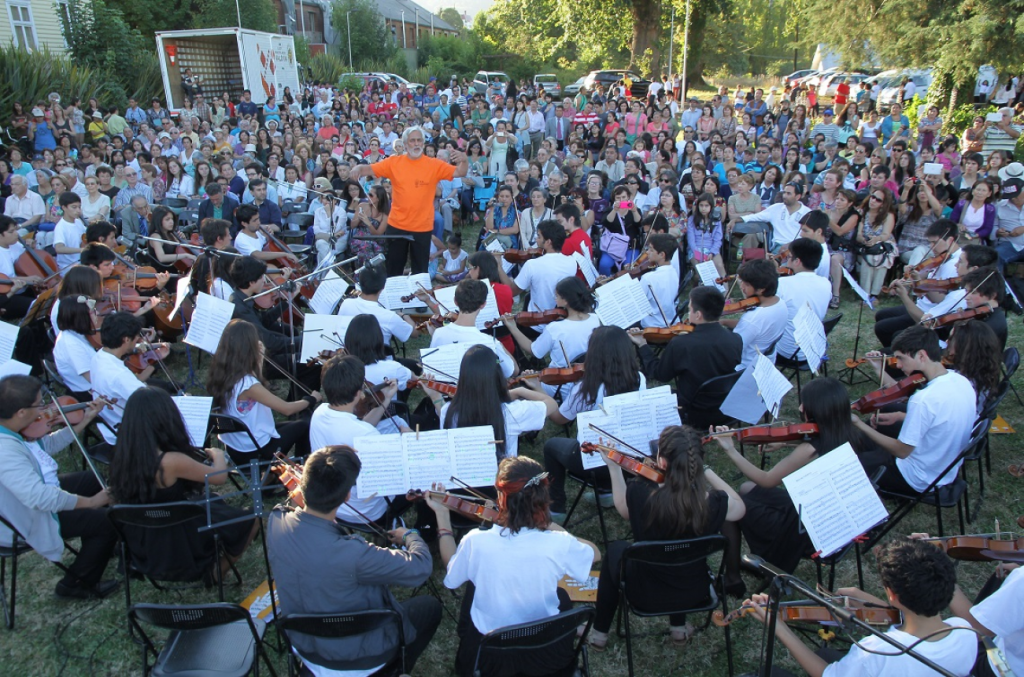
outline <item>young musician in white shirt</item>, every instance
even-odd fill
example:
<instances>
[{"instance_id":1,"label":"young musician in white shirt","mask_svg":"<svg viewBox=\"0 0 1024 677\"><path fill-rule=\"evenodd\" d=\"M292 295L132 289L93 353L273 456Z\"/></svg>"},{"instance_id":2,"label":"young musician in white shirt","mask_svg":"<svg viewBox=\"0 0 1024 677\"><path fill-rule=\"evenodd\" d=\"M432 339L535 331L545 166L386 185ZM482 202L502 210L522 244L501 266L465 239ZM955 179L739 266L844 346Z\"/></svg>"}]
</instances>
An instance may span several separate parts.
<instances>
[{"instance_id":1,"label":"young musician in white shirt","mask_svg":"<svg viewBox=\"0 0 1024 677\"><path fill-rule=\"evenodd\" d=\"M240 227L234 242L235 248L241 253L265 261L283 258L298 264L298 258L290 252L264 251L268 239L261 230L261 225L258 207L253 204L246 204L238 207L235 212L235 217Z\"/></svg>"},{"instance_id":2,"label":"young musician in white shirt","mask_svg":"<svg viewBox=\"0 0 1024 677\"><path fill-rule=\"evenodd\" d=\"M135 350L140 339L143 327L140 320L128 312L116 312L105 317L100 330L102 348L94 353L89 372L91 389L95 395L116 403L100 412L100 416L107 425L98 427L107 444L114 445L117 439L115 432L121 421L124 404L133 392L143 387L154 371L155 366L151 364L137 376L125 365L124 358Z\"/></svg>"},{"instance_id":3,"label":"young musician in white shirt","mask_svg":"<svg viewBox=\"0 0 1024 677\"><path fill-rule=\"evenodd\" d=\"M56 262L61 273L70 267L79 262L79 255L83 247L82 239L86 230L86 225L81 219L81 199L75 192L67 191L59 196L59 204L62 210L62 216L56 225L54 232L53 247L57 253Z\"/></svg>"},{"instance_id":4,"label":"young musician in white shirt","mask_svg":"<svg viewBox=\"0 0 1024 677\"><path fill-rule=\"evenodd\" d=\"M991 637L994 645L1001 651L1008 667L1016 675L1024 674L1024 607L1021 603L1024 598L1024 569L1019 564L1003 562L999 564L972 605L958 585L949 606L954 615L967 620L982 636ZM993 665L990 657L983 652L976 665L974 674L980 677L994 677L1000 674ZM928 538L928 534L919 534L923 538ZM919 535L912 534L911 539Z\"/></svg>"},{"instance_id":5,"label":"young musician in white shirt","mask_svg":"<svg viewBox=\"0 0 1024 677\"><path fill-rule=\"evenodd\" d=\"M487 346L498 356L504 377L509 378L518 373L519 369L515 360L494 337L485 334L476 328L476 320L479 313L483 308L488 297L489 288L487 284L480 280L465 279L458 283L454 298L459 314L455 321L439 328L428 325L431 336L430 348L434 348L455 343L481 345Z\"/></svg>"},{"instance_id":6,"label":"young musician in white shirt","mask_svg":"<svg viewBox=\"0 0 1024 677\"><path fill-rule=\"evenodd\" d=\"M742 337L744 345L741 367L751 367L756 360L759 352L774 362L776 350L768 351L782 336L789 320L788 309L777 296L778 272L774 264L765 259L754 259L741 264L738 272L739 286L745 298L757 297L761 302L752 309L742 313L738 319L723 319L719 322L724 326L732 328L734 332Z\"/></svg>"},{"instance_id":7,"label":"young musician in white shirt","mask_svg":"<svg viewBox=\"0 0 1024 677\"><path fill-rule=\"evenodd\" d=\"M430 498L427 503L437 516L440 555L447 568L444 585L453 590L469 582L464 594L459 625L460 642L456 659L456 673L461 677L472 676L478 646L483 635L499 628L553 616L570 608L571 602L556 584L566 575L578 580L586 580L594 563L600 561L601 555L596 545L571 535L551 520L546 474L540 464L528 457L506 458L500 464L495 484L498 494L499 519L491 529L473 529L456 547L448 508ZM496 665L482 665L481 674L492 674ZM515 671L514 657L508 656L504 667ZM563 646L552 647L552 658L562 655ZM566 639L570 651L574 638ZM515 594L509 594L510 586L515 586Z\"/></svg>"},{"instance_id":8,"label":"young musician in white shirt","mask_svg":"<svg viewBox=\"0 0 1024 677\"><path fill-rule=\"evenodd\" d=\"M544 252L542 256L526 261L513 282L499 264L499 272L501 282L509 286L514 296L529 290L530 294L529 311L543 311L555 308L554 290L559 281L567 277L575 275L578 267L576 260L562 253L562 247L566 238L565 228L557 221L550 220L539 222L537 230L537 245ZM494 253L500 257L501 253Z\"/></svg>"},{"instance_id":9,"label":"young musician in white shirt","mask_svg":"<svg viewBox=\"0 0 1024 677\"><path fill-rule=\"evenodd\" d=\"M881 546L876 558L886 600L880 599L856 589L842 589L841 593L872 604L893 607L901 613L902 623L892 626L885 634L905 647L912 645L916 652L956 675L968 677L977 657L977 639L967 620L954 616L944 621L940 614L953 597L956 580L955 566L944 551L933 544L910 540L889 541ZM860 639L841 660L831 663L814 652L780 618L776 626L776 636L810 677L843 677L859 675L872 675L898 677L927 677L936 673L915 658L872 636ZM765 623L768 595L758 594L744 602L744 606L754 607L753 616Z\"/></svg>"},{"instance_id":10,"label":"young musician in white shirt","mask_svg":"<svg viewBox=\"0 0 1024 677\"><path fill-rule=\"evenodd\" d=\"M797 346L794 334L795 328L793 320L796 315L805 305L809 305L818 320L823 320L828 310L832 294L832 288L827 277L820 277L815 271L822 255L821 244L810 239L801 237L791 242L789 246L790 256L787 263L793 271L792 275L779 277L777 295L786 305L789 319L784 332L777 345L777 354L787 358L796 357L801 360L805 359L803 351Z\"/></svg>"},{"instance_id":11,"label":"young musician in white shirt","mask_svg":"<svg viewBox=\"0 0 1024 677\"><path fill-rule=\"evenodd\" d=\"M366 267L357 277L361 290L357 297L345 299L341 304L337 312L338 316L354 316L362 314L371 314L377 318L384 336L385 343L390 343L392 336L404 343L415 333L415 323L406 315L389 310L380 303L379 297L386 284L387 276L383 263Z\"/></svg>"},{"instance_id":12,"label":"young musician in white shirt","mask_svg":"<svg viewBox=\"0 0 1024 677\"><path fill-rule=\"evenodd\" d=\"M399 398L397 393L403 393L402 399L408 400L408 384L414 377L414 373L405 363L413 363L403 358L393 359L388 356L381 329L376 317L368 314L353 317L343 338L344 348L348 355L354 356L363 362L365 373L365 381L372 386L386 386L395 385L395 391L390 398L385 399L383 393L378 393L378 399L387 405L391 412L391 404ZM386 415L374 424L381 434L389 434L412 431L409 422L396 415Z\"/></svg>"},{"instance_id":13,"label":"young musician in white shirt","mask_svg":"<svg viewBox=\"0 0 1024 677\"><path fill-rule=\"evenodd\" d=\"M651 236L648 242L647 255L655 266L654 270L643 275L639 281L644 290L650 305L650 313L641 320L641 327L646 328L654 327L663 328L675 323L677 316L676 310L680 284L679 272L671 265L673 257L678 251L677 240L668 234L656 234Z\"/></svg>"}]
</instances>

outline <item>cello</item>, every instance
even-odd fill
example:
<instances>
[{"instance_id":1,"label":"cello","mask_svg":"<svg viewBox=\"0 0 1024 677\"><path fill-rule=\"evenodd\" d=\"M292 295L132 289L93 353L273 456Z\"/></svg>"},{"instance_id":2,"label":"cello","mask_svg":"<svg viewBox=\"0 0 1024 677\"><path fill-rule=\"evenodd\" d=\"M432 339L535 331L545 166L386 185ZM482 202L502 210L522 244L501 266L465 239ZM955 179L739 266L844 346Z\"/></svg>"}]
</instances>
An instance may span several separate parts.
<instances>
[{"instance_id":1,"label":"cello","mask_svg":"<svg viewBox=\"0 0 1024 677\"><path fill-rule=\"evenodd\" d=\"M267 244L264 251L280 253L295 256L289 246L278 239L269 231L261 225L258 230L267 238ZM281 268L289 267L293 269L298 277L302 277L310 273L297 257L294 263L285 256L281 256L272 260ZM301 285L298 290L301 296L307 299L311 299L315 293L316 289L316 285L310 279L306 279Z\"/></svg>"}]
</instances>

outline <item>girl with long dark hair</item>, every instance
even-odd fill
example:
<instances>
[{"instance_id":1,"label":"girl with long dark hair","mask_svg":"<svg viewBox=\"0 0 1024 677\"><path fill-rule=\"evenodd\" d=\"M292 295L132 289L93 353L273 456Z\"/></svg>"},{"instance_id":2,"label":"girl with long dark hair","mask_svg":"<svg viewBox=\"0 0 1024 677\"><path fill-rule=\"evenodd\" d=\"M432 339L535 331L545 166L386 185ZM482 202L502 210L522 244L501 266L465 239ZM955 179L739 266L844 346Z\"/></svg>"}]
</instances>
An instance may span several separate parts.
<instances>
[{"instance_id":1,"label":"girl with long dark hair","mask_svg":"<svg viewBox=\"0 0 1024 677\"><path fill-rule=\"evenodd\" d=\"M439 414L442 429L490 426L494 433L495 447L499 458L518 456L518 436L523 433L542 430L549 416L557 412L557 403L544 393L520 387L509 390L496 354L487 346L475 345L466 352L461 364L457 392L447 404L439 393L425 386L421 386Z\"/></svg>"},{"instance_id":2,"label":"girl with long dark hair","mask_svg":"<svg viewBox=\"0 0 1024 677\"><path fill-rule=\"evenodd\" d=\"M510 288L501 282L499 273L498 264L491 252L485 251L471 253L467 261L469 279L486 281L494 291L495 299L499 315L502 316L511 312L513 307L513 296ZM493 335L512 356L515 347L513 337L502 327L495 327Z\"/></svg>"},{"instance_id":3,"label":"girl with long dark hair","mask_svg":"<svg viewBox=\"0 0 1024 677\"><path fill-rule=\"evenodd\" d=\"M408 382L414 377L413 372L397 360L389 359L379 322L374 315L362 314L354 317L349 325L344 338L344 347L348 354L358 357L364 364L366 382L374 386L383 384L387 381L397 383L399 392L405 393ZM411 429L407 421L394 416L382 418L376 426L382 434L396 433Z\"/></svg>"},{"instance_id":4,"label":"girl with long dark hair","mask_svg":"<svg viewBox=\"0 0 1024 677\"><path fill-rule=\"evenodd\" d=\"M93 357L99 346L97 329L100 321L96 311L96 304L101 295L99 273L88 267L76 266L69 270L62 284L69 287L75 287L81 291L73 296L65 296L53 305L58 309L54 326L58 331L53 350L54 364L71 395L80 401L92 400L90 372ZM76 284L67 285L73 271L77 271L74 277L82 277L83 287Z\"/></svg>"},{"instance_id":5,"label":"girl with long dark hair","mask_svg":"<svg viewBox=\"0 0 1024 677\"><path fill-rule=\"evenodd\" d=\"M557 587L564 575L584 581L594 561L600 560L600 552L594 544L573 536L552 521L546 474L540 464L527 457L505 458L500 464L495 483L499 516L493 528L471 530L456 548L448 508L432 499L426 501L437 517L440 556L447 568L444 585L453 590L467 583L458 624L460 641L456 661L456 673L461 677L472 676L482 635L501 627L551 617L572 607L567 595ZM545 664L562 665L573 656L573 636L547 649ZM486 662L479 666L482 674L507 674L518 674L526 667L518 665L513 656L502 656L501 666ZM516 588L514 596L508 593L513 580ZM533 653L530 663L535 663L539 658Z\"/></svg>"},{"instance_id":6,"label":"girl with long dark hair","mask_svg":"<svg viewBox=\"0 0 1024 677\"><path fill-rule=\"evenodd\" d=\"M563 396L561 405L550 418L557 425L568 425L580 412L591 411L601 405L605 397L646 389L646 379L639 367L635 350L625 330L615 326L602 326L593 330L587 345L586 368L583 379L571 386ZM544 463L551 476L552 508L556 518L564 519L566 499L564 485L566 472L583 473L578 441L569 438L553 437L546 442L544 448ZM598 469L592 472L600 490L610 491L610 481L606 472Z\"/></svg>"},{"instance_id":7,"label":"girl with long dark hair","mask_svg":"<svg viewBox=\"0 0 1024 677\"><path fill-rule=\"evenodd\" d=\"M718 443L726 455L748 480L741 485L739 491L747 511L737 525L727 525L723 532L729 539L726 563L725 589L730 594L741 597L745 594L745 587L739 574L740 554L740 529L751 552L789 573L794 571L801 558L815 552L809 537L801 527L799 515L782 484L782 479L823 455L847 443L859 454L871 450L874 445L853 425L850 414L850 396L844 384L835 378L825 377L812 380L802 389L800 409L804 421L817 424L819 433L796 446L792 452L768 470L763 470L740 453L729 436L717 436ZM716 431L728 431L728 426L719 426Z\"/></svg>"},{"instance_id":8,"label":"girl with long dark hair","mask_svg":"<svg viewBox=\"0 0 1024 677\"><path fill-rule=\"evenodd\" d=\"M158 504L185 501L200 495L206 482L212 485L223 485L228 478L226 453L218 448L193 449L188 432L180 412L168 393L158 388L144 387L137 390L122 404L124 410L110 467L110 492L118 504ZM149 573L162 572L171 580L187 579L185 573L196 573L197 560L209 558L214 546L213 532L198 532L193 528L172 534L128 527L124 531L134 558L146 557L144 569ZM258 529L259 521L254 519L220 527L217 532L225 552L219 563L221 576L242 556ZM252 514L215 500L209 506L214 523ZM196 459L201 455L210 460L210 466Z\"/></svg>"},{"instance_id":9,"label":"girl with long dark hair","mask_svg":"<svg viewBox=\"0 0 1024 677\"><path fill-rule=\"evenodd\" d=\"M206 386L208 392L214 399L214 405L228 415L241 420L252 435L245 433L224 433L219 436L234 461L239 464L248 464L250 457L269 461L278 450L286 454L295 446L298 455L303 456L309 452L309 415L322 398L318 391L290 403L280 398L269 389L263 375L263 365L265 349L255 326L237 318L227 324L210 364ZM274 425L273 412L288 416L308 412L303 418Z\"/></svg>"},{"instance_id":10,"label":"girl with long dark hair","mask_svg":"<svg viewBox=\"0 0 1024 677\"><path fill-rule=\"evenodd\" d=\"M718 533L728 525L734 525L744 514L743 500L732 488L705 465L700 433L689 426L669 426L659 434L656 461L665 476L661 485L640 477L626 483L621 467L604 458L610 474L615 507L621 516L630 522L634 542L687 539ZM706 562L694 562L685 569L674 567L670 574L653 572L639 580L632 575L637 594L650 602L645 608L671 608L697 607L709 601L707 566ZM622 555L631 543L627 541L615 541L608 546L598 583L595 619L589 642L596 648L604 648L619 600ZM675 644L683 644L693 635L694 629L681 613L669 616L671 640Z\"/></svg>"}]
</instances>

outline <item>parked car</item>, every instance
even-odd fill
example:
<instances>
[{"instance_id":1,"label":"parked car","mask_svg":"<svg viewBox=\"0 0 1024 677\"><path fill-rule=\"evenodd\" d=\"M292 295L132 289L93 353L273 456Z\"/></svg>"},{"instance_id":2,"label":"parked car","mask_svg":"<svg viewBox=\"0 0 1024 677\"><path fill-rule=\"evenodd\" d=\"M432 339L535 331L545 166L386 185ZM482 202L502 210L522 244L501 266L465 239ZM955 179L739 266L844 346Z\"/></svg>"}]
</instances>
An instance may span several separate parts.
<instances>
[{"instance_id":1,"label":"parked car","mask_svg":"<svg viewBox=\"0 0 1024 677\"><path fill-rule=\"evenodd\" d=\"M783 80L785 85L791 87L799 80L817 73L817 69L802 69L785 76Z\"/></svg>"},{"instance_id":2,"label":"parked car","mask_svg":"<svg viewBox=\"0 0 1024 677\"><path fill-rule=\"evenodd\" d=\"M646 98L648 89L651 82L642 78L633 71L623 70L594 70L585 77L583 85L588 91L592 91L599 84L604 86L606 90L623 78L628 78L632 83L629 94L633 98Z\"/></svg>"},{"instance_id":3,"label":"parked car","mask_svg":"<svg viewBox=\"0 0 1024 677\"><path fill-rule=\"evenodd\" d=\"M534 76L533 81L534 89L536 90L543 85L544 91L551 94L556 98L560 96L562 91L556 75L552 74L539 74Z\"/></svg>"},{"instance_id":4,"label":"parked car","mask_svg":"<svg viewBox=\"0 0 1024 677\"><path fill-rule=\"evenodd\" d=\"M851 95L854 95L860 83L865 80L868 76L862 73L832 73L825 77L821 82L818 88L818 96L822 99L832 99L836 96L838 85L845 81L850 87Z\"/></svg>"},{"instance_id":5,"label":"parked car","mask_svg":"<svg viewBox=\"0 0 1024 677\"><path fill-rule=\"evenodd\" d=\"M887 83L883 84L883 88L879 95L878 102L880 106L889 106L898 101L900 88L904 77L910 77L916 87L915 95L923 100L927 98L928 90L932 81L932 68L923 70L903 71Z\"/></svg>"},{"instance_id":6,"label":"parked car","mask_svg":"<svg viewBox=\"0 0 1024 677\"><path fill-rule=\"evenodd\" d=\"M470 94L485 94L491 83L496 82L501 83L502 87L506 87L510 78L506 73L498 71L479 71L474 77L473 82L469 85Z\"/></svg>"},{"instance_id":7,"label":"parked car","mask_svg":"<svg viewBox=\"0 0 1024 677\"><path fill-rule=\"evenodd\" d=\"M582 87L584 87L587 76L582 76L574 82L563 89L564 95L573 97L577 95Z\"/></svg>"},{"instance_id":8,"label":"parked car","mask_svg":"<svg viewBox=\"0 0 1024 677\"><path fill-rule=\"evenodd\" d=\"M815 88L819 87L822 80L832 74L838 72L838 67L833 67L828 69L820 70L797 81L802 85L808 88L814 87Z\"/></svg>"},{"instance_id":9,"label":"parked car","mask_svg":"<svg viewBox=\"0 0 1024 677\"><path fill-rule=\"evenodd\" d=\"M363 78L364 84L375 82L382 84L400 85L405 84L410 92L415 92L417 88L424 86L419 83L413 83L396 74L383 72L353 72L345 75Z\"/></svg>"}]
</instances>

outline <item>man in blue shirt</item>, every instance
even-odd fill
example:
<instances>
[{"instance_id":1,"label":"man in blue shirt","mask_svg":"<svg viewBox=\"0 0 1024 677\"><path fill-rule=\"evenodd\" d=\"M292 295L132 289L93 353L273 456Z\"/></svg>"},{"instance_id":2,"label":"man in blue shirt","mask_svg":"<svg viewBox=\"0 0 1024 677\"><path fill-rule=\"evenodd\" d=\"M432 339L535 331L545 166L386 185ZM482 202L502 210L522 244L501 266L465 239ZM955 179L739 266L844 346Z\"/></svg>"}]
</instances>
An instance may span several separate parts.
<instances>
[{"instance_id":1,"label":"man in blue shirt","mask_svg":"<svg viewBox=\"0 0 1024 677\"><path fill-rule=\"evenodd\" d=\"M273 232L278 232L283 222L282 213L279 206L274 202L267 198L267 183L262 179L257 179L249 182L249 190L254 198L252 204L258 209L260 218L260 224L266 226Z\"/></svg>"},{"instance_id":2,"label":"man in blue shirt","mask_svg":"<svg viewBox=\"0 0 1024 677\"><path fill-rule=\"evenodd\" d=\"M251 90L246 89L243 92L241 101L236 106L236 116L240 119L246 116L254 117L257 115L258 107L252 100Z\"/></svg>"}]
</instances>

